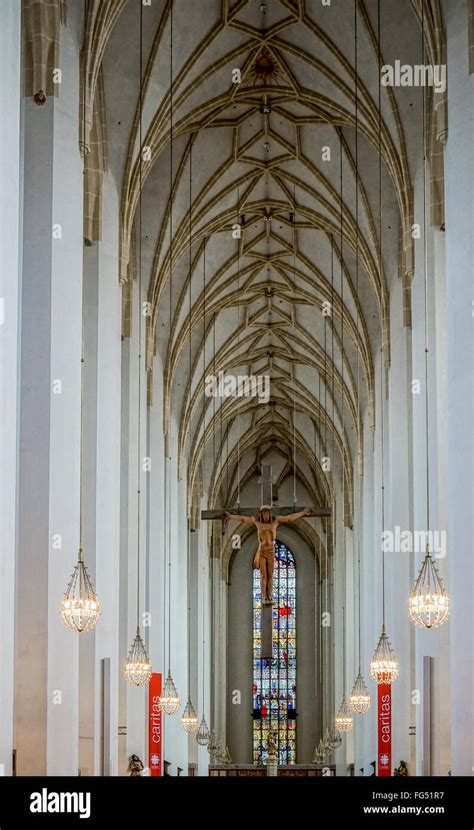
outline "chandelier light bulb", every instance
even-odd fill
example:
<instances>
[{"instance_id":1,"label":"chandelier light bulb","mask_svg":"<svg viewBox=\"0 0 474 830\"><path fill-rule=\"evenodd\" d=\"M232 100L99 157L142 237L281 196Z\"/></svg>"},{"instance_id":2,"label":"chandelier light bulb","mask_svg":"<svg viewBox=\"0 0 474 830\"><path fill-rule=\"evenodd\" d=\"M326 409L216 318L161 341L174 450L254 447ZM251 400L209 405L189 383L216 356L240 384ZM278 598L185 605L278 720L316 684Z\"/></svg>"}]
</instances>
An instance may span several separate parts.
<instances>
[{"instance_id":1,"label":"chandelier light bulb","mask_svg":"<svg viewBox=\"0 0 474 830\"><path fill-rule=\"evenodd\" d=\"M181 725L184 730L189 733L193 733L197 732L199 724L197 716L190 698L188 696L188 700L181 719Z\"/></svg>"},{"instance_id":2,"label":"chandelier light bulb","mask_svg":"<svg viewBox=\"0 0 474 830\"><path fill-rule=\"evenodd\" d=\"M335 726L337 730L341 733L347 733L353 730L353 718L350 710L346 702L345 698L344 696L341 705L335 719Z\"/></svg>"},{"instance_id":3,"label":"chandelier light bulb","mask_svg":"<svg viewBox=\"0 0 474 830\"><path fill-rule=\"evenodd\" d=\"M82 557L82 550L80 550L78 560L66 589L60 608L61 619L65 626L76 632L86 632L94 629L99 619L101 607L96 595L92 582Z\"/></svg>"},{"instance_id":4,"label":"chandelier light bulb","mask_svg":"<svg viewBox=\"0 0 474 830\"><path fill-rule=\"evenodd\" d=\"M359 668L359 672L349 698L348 706L355 714L365 714L370 708L371 702L370 695Z\"/></svg>"},{"instance_id":5,"label":"chandelier light bulb","mask_svg":"<svg viewBox=\"0 0 474 830\"><path fill-rule=\"evenodd\" d=\"M389 640L386 634L385 625L383 625L381 635L370 665L370 674L373 680L378 684L390 684L398 677L399 669L399 664L394 654Z\"/></svg>"},{"instance_id":6,"label":"chandelier light bulb","mask_svg":"<svg viewBox=\"0 0 474 830\"><path fill-rule=\"evenodd\" d=\"M206 720L204 714L203 714L201 722L198 730L196 734L196 739L198 744L202 746L207 746L210 739L210 735Z\"/></svg>"},{"instance_id":7,"label":"chandelier light bulb","mask_svg":"<svg viewBox=\"0 0 474 830\"><path fill-rule=\"evenodd\" d=\"M427 547L425 558L408 601L408 612L410 620L415 624L427 629L440 627L450 615L450 601L445 587L430 552Z\"/></svg>"},{"instance_id":8,"label":"chandelier light bulb","mask_svg":"<svg viewBox=\"0 0 474 830\"><path fill-rule=\"evenodd\" d=\"M168 670L168 674L164 685L163 692L160 698L160 707L163 713L170 715L175 714L178 710L180 706L180 698L171 675L170 670Z\"/></svg>"},{"instance_id":9,"label":"chandelier light bulb","mask_svg":"<svg viewBox=\"0 0 474 830\"><path fill-rule=\"evenodd\" d=\"M147 654L145 646L141 637L139 628L137 625L137 632L124 666L124 675L128 683L137 686L142 686L149 683L152 673L151 662Z\"/></svg>"}]
</instances>

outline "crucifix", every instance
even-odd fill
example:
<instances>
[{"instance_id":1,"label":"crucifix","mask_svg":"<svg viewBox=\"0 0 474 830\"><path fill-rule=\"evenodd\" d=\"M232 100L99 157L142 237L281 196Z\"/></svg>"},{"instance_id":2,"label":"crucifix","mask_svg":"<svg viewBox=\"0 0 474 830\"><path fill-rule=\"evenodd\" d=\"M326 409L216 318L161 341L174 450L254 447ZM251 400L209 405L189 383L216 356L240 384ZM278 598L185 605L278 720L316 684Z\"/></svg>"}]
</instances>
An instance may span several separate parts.
<instances>
[{"instance_id":1,"label":"crucifix","mask_svg":"<svg viewBox=\"0 0 474 830\"><path fill-rule=\"evenodd\" d=\"M277 528L281 524L289 524L304 517L325 516L331 516L330 508L314 508L306 507L298 512L294 512L294 507L283 507L273 511L273 478L271 465L262 465L262 475L258 481L261 486L261 508L238 508L236 513L225 510L209 510L201 512L201 518L205 520L214 520L219 519L239 521L245 524L252 524L256 526L259 544L254 561L253 568L260 570L262 603L262 619L261 638L262 658L272 658L272 606L274 555L274 544Z\"/></svg>"}]
</instances>

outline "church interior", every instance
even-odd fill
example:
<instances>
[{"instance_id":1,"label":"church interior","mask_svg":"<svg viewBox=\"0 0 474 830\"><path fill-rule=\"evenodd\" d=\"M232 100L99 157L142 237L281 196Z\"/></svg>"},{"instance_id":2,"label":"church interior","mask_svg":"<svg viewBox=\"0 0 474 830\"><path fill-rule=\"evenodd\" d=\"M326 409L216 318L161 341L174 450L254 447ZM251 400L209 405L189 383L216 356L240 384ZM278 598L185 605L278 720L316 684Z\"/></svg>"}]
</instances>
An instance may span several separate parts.
<instances>
[{"instance_id":1,"label":"church interior","mask_svg":"<svg viewBox=\"0 0 474 830\"><path fill-rule=\"evenodd\" d=\"M185 776L471 776L474 770L473 465L474 2L465 0L3 0L0 10L2 130L0 362L2 381L0 648L0 763L6 776L123 776L134 774Z\"/></svg>"}]
</instances>

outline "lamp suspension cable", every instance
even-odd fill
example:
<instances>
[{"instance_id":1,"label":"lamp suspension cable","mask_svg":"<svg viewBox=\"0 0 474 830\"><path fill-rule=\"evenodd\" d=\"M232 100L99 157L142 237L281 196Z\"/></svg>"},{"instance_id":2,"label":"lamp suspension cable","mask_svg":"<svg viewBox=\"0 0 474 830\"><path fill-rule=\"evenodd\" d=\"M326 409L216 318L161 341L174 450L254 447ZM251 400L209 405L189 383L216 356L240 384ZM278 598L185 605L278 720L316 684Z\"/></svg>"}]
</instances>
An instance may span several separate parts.
<instances>
[{"instance_id":1,"label":"lamp suspension cable","mask_svg":"<svg viewBox=\"0 0 474 830\"><path fill-rule=\"evenodd\" d=\"M139 104L139 142L140 152L139 175L139 243L138 280L138 300L137 304L138 326L138 407L137 430L137 554L137 631L139 627L140 573L140 539L141 475L141 397L142 323L142 200L143 178L143 162L142 113L142 69L143 47L143 27L142 23L143 7L141 4L140 11L140 81Z\"/></svg>"},{"instance_id":2,"label":"lamp suspension cable","mask_svg":"<svg viewBox=\"0 0 474 830\"><path fill-rule=\"evenodd\" d=\"M240 364L240 282L240 264L242 227L240 215L240 190L238 187L237 194L237 220L240 230L240 234L237 240L237 340L238 362ZM237 505L240 509L240 462L241 440L241 426L240 417L241 415L239 407L237 415L237 428L238 432L237 443Z\"/></svg>"},{"instance_id":3,"label":"lamp suspension cable","mask_svg":"<svg viewBox=\"0 0 474 830\"><path fill-rule=\"evenodd\" d=\"M197 743L202 746L207 746L210 736L208 725L205 716L205 656L206 634L206 624L205 601L206 594L205 587L206 582L205 575L205 555L203 551L202 556L202 567L201 571L202 585L202 657L202 716L196 736ZM206 441L206 400L205 387L206 365L206 338L207 334L206 325L206 250L207 240L205 237L203 245L203 356L203 376L202 429L203 438L202 441L202 458L203 480L206 480L206 457L205 453ZM203 529L203 533L207 542L207 530ZM203 549L207 551L207 543Z\"/></svg>"},{"instance_id":4,"label":"lamp suspension cable","mask_svg":"<svg viewBox=\"0 0 474 830\"><path fill-rule=\"evenodd\" d=\"M168 413L167 420L166 453L168 471L168 520L167 524L168 538L168 671L160 702L162 713L171 715L176 713L180 706L180 698L171 675L171 539L172 535L171 530L172 518L171 461L170 416L169 410L170 406L172 380L170 377L168 392ZM173 2L170 6L170 143L170 171L169 222L170 241L169 246L169 314L168 353L171 354L172 337L173 260L174 239L173 234L174 177L173 172L174 153L173 130L174 101L173 56Z\"/></svg>"},{"instance_id":5,"label":"lamp suspension cable","mask_svg":"<svg viewBox=\"0 0 474 830\"><path fill-rule=\"evenodd\" d=\"M199 723L191 698L191 555L192 533L192 492L190 488L189 470L188 473L188 511L187 578L187 653L188 699L181 720L181 726L187 733L194 733L198 731ZM192 164L193 138L191 134L189 144L189 255L188 278L188 315L189 319L188 334L189 357L188 404L188 439L189 457L191 457L191 430L192 408L192 378L193 374L192 351L192 274L193 270L192 255L192 175L193 171Z\"/></svg>"},{"instance_id":6,"label":"lamp suspension cable","mask_svg":"<svg viewBox=\"0 0 474 830\"><path fill-rule=\"evenodd\" d=\"M359 317L359 170L358 166L359 156L359 142L358 126L359 122L358 75L358 32L357 9L357 0L354 0L354 32L355 42L354 46L355 60L355 152L356 200L356 322L357 342L356 346L357 356L357 405L356 409L357 419L356 429L357 445L358 469L359 476L357 489L358 499L358 516L357 541L358 563L358 655L359 675L361 672L361 569L360 565L361 547L361 513L360 484L361 461L360 454L361 443L360 438L360 382Z\"/></svg>"},{"instance_id":7,"label":"lamp suspension cable","mask_svg":"<svg viewBox=\"0 0 474 830\"><path fill-rule=\"evenodd\" d=\"M361 474L362 464L361 455L360 410L360 350L359 346L360 334L359 293L359 129L359 89L358 66L358 35L357 0L354 0L354 55L355 77L355 165L356 187L355 197L356 203L356 255L355 259L356 277L356 290L355 294L356 310L357 390L356 415L356 432L358 467L357 488L357 533L356 537L357 553L358 641L358 673L349 698L349 705L352 711L357 714L364 714L370 709L371 701L369 692L362 674L361 639L361 528L362 524L361 507L361 486L362 478Z\"/></svg>"},{"instance_id":8,"label":"lamp suspension cable","mask_svg":"<svg viewBox=\"0 0 474 830\"><path fill-rule=\"evenodd\" d=\"M395 657L389 640L386 633L385 620L385 554L383 542L383 533L385 525L385 473L384 450L384 406L385 398L384 379L385 369L384 365L385 307L383 260L382 251L382 214L383 210L382 199L382 113L381 84L379 80L380 70L382 65L381 46L381 9L380 0L377 0L377 36L378 50L377 54L378 90L378 126L379 202L379 270L381 289L381 347L380 370L381 448L381 543L382 565L382 631L370 665L370 673L375 682L379 684L390 684L397 678L399 670L398 662Z\"/></svg>"},{"instance_id":9,"label":"lamp suspension cable","mask_svg":"<svg viewBox=\"0 0 474 830\"><path fill-rule=\"evenodd\" d=\"M340 142L339 150L340 154L340 192L339 196L340 208L340 287L341 321L340 349L341 357L341 424L342 428L341 447L342 493L342 553L343 585L342 589L343 597L342 613L343 623L342 635L343 645L343 687L342 702L336 718L336 728L341 732L346 733L351 731L353 727L353 718L346 701L346 632L345 609L347 585L346 564L346 533L345 526L346 522L345 453L345 374L344 327L345 318L344 309L344 237L343 214L343 135L341 127L339 132Z\"/></svg>"},{"instance_id":10,"label":"lamp suspension cable","mask_svg":"<svg viewBox=\"0 0 474 830\"><path fill-rule=\"evenodd\" d=\"M83 477L84 387L85 342L84 331L85 325L84 302L84 259L83 262L80 359L80 430L79 453L79 543L78 560L71 576L60 604L60 613L63 624L71 630L79 633L93 630L98 622L101 611L101 606L96 594L93 584L84 561L83 550ZM86 55L87 3L84 1L84 37L82 77L83 81L82 99L83 103L82 124L83 136L83 215L86 185L86 132L85 119L86 97Z\"/></svg>"},{"instance_id":11,"label":"lamp suspension cable","mask_svg":"<svg viewBox=\"0 0 474 830\"><path fill-rule=\"evenodd\" d=\"M410 620L415 624L427 629L436 628L443 624L448 618L450 613L450 602L446 587L432 558L429 542L431 529L430 506L430 433L429 410L429 319L428 248L427 200L427 160L426 111L426 93L424 85L422 91L422 137L423 191L423 256L424 278L424 340L425 400L425 431L426 453L425 473L426 499L426 545L425 556L408 601L408 612ZM425 59L425 0L421 0L421 49L423 66Z\"/></svg>"},{"instance_id":12,"label":"lamp suspension cable","mask_svg":"<svg viewBox=\"0 0 474 830\"><path fill-rule=\"evenodd\" d=\"M143 7L140 3L139 75L139 191L138 214L138 274L137 297L137 355L138 385L137 418L137 577L136 604L136 634L131 646L124 668L124 674L127 681L132 685L139 686L146 685L150 680L152 671L151 664L146 648L140 633L139 617L140 611L140 565L141 531L141 469L142 465L141 452L141 373L142 351L142 202L143 180L143 138L142 133L143 91Z\"/></svg>"},{"instance_id":13,"label":"lamp suspension cable","mask_svg":"<svg viewBox=\"0 0 474 830\"><path fill-rule=\"evenodd\" d=\"M384 377L385 345L384 339L385 331L385 301L382 293L381 336L381 458L381 539L382 539L385 526L385 495L384 426L385 393L384 384ZM382 171L381 112L381 83L378 87L378 156L379 174L378 178L379 190L379 270L382 284L383 267L382 246ZM385 628L385 554L384 547L382 544L382 623ZM380 0L378 0L378 65L381 66L381 17Z\"/></svg>"},{"instance_id":14,"label":"lamp suspension cable","mask_svg":"<svg viewBox=\"0 0 474 830\"><path fill-rule=\"evenodd\" d=\"M296 365L293 361L293 503L295 509L297 502L296 466ZM293 191L293 293L296 294L296 248L297 244L296 229L296 189L294 184Z\"/></svg>"}]
</instances>

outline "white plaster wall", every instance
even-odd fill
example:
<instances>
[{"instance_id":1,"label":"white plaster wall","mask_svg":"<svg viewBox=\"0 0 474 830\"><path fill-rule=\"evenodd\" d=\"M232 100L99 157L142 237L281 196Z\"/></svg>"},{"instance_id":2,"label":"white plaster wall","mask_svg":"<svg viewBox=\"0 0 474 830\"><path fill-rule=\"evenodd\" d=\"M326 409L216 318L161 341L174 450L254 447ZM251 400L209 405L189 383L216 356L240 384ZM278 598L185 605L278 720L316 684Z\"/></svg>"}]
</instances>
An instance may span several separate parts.
<instances>
[{"instance_id":1,"label":"white plaster wall","mask_svg":"<svg viewBox=\"0 0 474 830\"><path fill-rule=\"evenodd\" d=\"M9 776L12 771L14 684L15 591L15 555L17 543L16 515L17 461L18 368L20 269L20 206L21 202L20 135L20 65L21 43L21 6L14 0L8 0L2 5L0 35L0 54L2 81L0 89L0 107L2 114L0 129L0 188L2 195L0 203L0 255L2 266L0 273L0 365L1 410L0 469L0 657L3 670L0 677L0 768Z\"/></svg>"},{"instance_id":2,"label":"white plaster wall","mask_svg":"<svg viewBox=\"0 0 474 830\"><path fill-rule=\"evenodd\" d=\"M474 631L472 598L474 587L474 569L472 553L473 525L473 411L472 292L474 261L472 229L474 217L474 158L472 152L472 141L474 133L474 80L468 68L467 0L453 0L446 7L448 46L448 112L449 134L445 155L446 189L446 257L448 420L449 582L453 605L450 626L451 676L452 775L473 775L472 750L474 734Z\"/></svg>"},{"instance_id":3,"label":"white plaster wall","mask_svg":"<svg viewBox=\"0 0 474 830\"><path fill-rule=\"evenodd\" d=\"M28 100L24 101L24 208L20 447L19 534L16 699L16 739L19 774L78 774L78 637L63 626L57 610L78 554L79 471L79 414L82 290L82 166L78 146L79 42L82 30L76 13L71 12L67 27L61 27L62 84L59 97L49 99L41 109ZM61 224L61 238L52 238L53 224Z\"/></svg>"}]
</instances>

